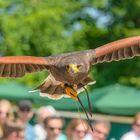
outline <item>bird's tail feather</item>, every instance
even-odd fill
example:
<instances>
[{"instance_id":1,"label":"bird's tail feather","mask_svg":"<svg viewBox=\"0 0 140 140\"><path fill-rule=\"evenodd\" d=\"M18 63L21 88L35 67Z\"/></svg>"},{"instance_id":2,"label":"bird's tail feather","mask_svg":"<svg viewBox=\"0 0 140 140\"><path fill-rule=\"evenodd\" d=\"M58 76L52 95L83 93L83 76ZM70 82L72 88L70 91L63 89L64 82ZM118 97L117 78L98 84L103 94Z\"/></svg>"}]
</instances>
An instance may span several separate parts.
<instances>
[{"instance_id":1,"label":"bird's tail feather","mask_svg":"<svg viewBox=\"0 0 140 140\"><path fill-rule=\"evenodd\" d=\"M31 91L29 92L40 92L40 96L45 97L47 97L53 99L59 99L63 97L65 94L66 96L65 92L65 88L63 87L61 82L55 80L53 76L51 75L49 75L40 85Z\"/></svg>"},{"instance_id":2,"label":"bird's tail feather","mask_svg":"<svg viewBox=\"0 0 140 140\"><path fill-rule=\"evenodd\" d=\"M38 92L40 90L35 89L37 90L33 90L27 92L31 93Z\"/></svg>"}]
</instances>

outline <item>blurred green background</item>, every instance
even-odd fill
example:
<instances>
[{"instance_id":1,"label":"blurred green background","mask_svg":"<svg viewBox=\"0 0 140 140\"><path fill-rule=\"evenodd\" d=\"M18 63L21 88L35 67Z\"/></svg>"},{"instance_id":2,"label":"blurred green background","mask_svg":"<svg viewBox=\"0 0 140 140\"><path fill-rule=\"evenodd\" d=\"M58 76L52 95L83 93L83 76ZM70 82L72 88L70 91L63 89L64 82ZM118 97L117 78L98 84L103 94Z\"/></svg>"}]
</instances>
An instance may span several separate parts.
<instances>
[{"instance_id":1,"label":"blurred green background","mask_svg":"<svg viewBox=\"0 0 140 140\"><path fill-rule=\"evenodd\" d=\"M62 53L75 51L79 51L98 47L106 43L123 38L138 35L140 35L140 17L139 19L140 11L140 1L136 0L78 0L50 0L52 1L44 0L0 0L0 56L13 55L26 55L43 56L47 56ZM99 64L93 67L91 74L98 83L93 87L100 87L111 84L118 83L132 86L140 88L140 77L139 73L140 67L140 63L139 58L134 58L136 59L117 62ZM40 73L28 75L23 78L17 80L17 81L25 84L34 87L43 80L44 80L48 73ZM9 81L9 79L1 79L0 82L5 82Z\"/></svg>"},{"instance_id":2,"label":"blurred green background","mask_svg":"<svg viewBox=\"0 0 140 140\"><path fill-rule=\"evenodd\" d=\"M85 50L86 49L93 49L110 42L116 40L127 37L133 36L140 35L140 0L71 0L4 0L0 0L0 56L15 55L21 55L42 56L46 57L50 55L58 54L68 52ZM93 66L92 70L90 74L97 82L95 85L89 87L89 91L94 91L94 88L100 88L104 86L108 86L116 83L127 86L130 86L134 88L140 89L140 58L137 57L131 60L126 60L118 62L106 63L100 64ZM25 77L17 79L1 78L0 81L1 84L17 82L28 87L34 88L41 82L43 81L48 74L46 71L38 73L27 75ZM115 123L112 135L116 132L121 130L126 131L129 127L119 127L116 129L117 124ZM121 135L117 134L116 139Z\"/></svg>"}]
</instances>

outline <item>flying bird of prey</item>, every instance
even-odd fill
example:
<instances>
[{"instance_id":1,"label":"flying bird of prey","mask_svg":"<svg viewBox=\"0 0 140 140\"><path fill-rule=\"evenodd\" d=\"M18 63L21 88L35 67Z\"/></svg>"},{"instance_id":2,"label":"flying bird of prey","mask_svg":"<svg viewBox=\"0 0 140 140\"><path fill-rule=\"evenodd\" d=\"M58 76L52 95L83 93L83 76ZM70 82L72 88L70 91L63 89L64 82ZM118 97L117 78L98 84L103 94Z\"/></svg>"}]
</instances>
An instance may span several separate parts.
<instances>
[{"instance_id":1,"label":"flying bird of prey","mask_svg":"<svg viewBox=\"0 0 140 140\"><path fill-rule=\"evenodd\" d=\"M39 90L42 96L46 96L52 99L58 99L62 97L69 97L79 101L81 105L81 102L78 96L78 93L88 85L95 83L95 81L93 80L88 76L92 65L99 63L115 61L117 61L125 59L132 58L135 56L140 56L140 36L134 36L136 37L131 37L112 42L94 49L87 50L83 51L68 53L52 56L45 57L23 56L8 56L0 57L0 77L16 77L14 78L22 77L27 73L31 73L45 70L49 72L49 75L42 84L37 87L36 90Z\"/></svg>"}]
</instances>

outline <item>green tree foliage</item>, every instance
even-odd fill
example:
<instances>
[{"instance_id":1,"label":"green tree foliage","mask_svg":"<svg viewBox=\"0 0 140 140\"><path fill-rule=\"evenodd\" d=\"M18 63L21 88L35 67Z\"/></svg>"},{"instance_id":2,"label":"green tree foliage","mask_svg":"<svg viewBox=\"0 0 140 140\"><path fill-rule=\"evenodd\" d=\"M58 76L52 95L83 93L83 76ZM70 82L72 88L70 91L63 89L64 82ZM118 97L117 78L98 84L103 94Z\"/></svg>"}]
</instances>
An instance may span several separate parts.
<instances>
[{"instance_id":1,"label":"green tree foliage","mask_svg":"<svg viewBox=\"0 0 140 140\"><path fill-rule=\"evenodd\" d=\"M95 3L97 7L96 7L102 14L108 18L108 20L105 25L105 26L107 30L107 41L117 40L118 38L122 38L131 36L140 35L140 21L139 17L140 13L140 1L134 0L123 0L125 1L117 0L101 0L99 3L98 1ZM105 78L100 77L100 80L103 79L100 84L107 84L113 82L118 82L124 84L131 85L135 86L140 87L140 77L139 73L140 67L140 59L138 58L136 58L132 60L127 60L115 63L114 61L110 66L110 64L106 64L100 65L98 67L99 73L103 73L100 71L104 71L104 74L98 75L101 76L107 77ZM106 81L107 79L108 81L108 82Z\"/></svg>"},{"instance_id":2,"label":"green tree foliage","mask_svg":"<svg viewBox=\"0 0 140 140\"><path fill-rule=\"evenodd\" d=\"M123 0L125 1L117 0L102 0L98 1L94 0L50 0L52 1L44 0L0 0L0 56L11 55L23 55L46 56L68 52L88 49L95 48L111 41L130 36L135 35L139 35L140 31L139 24L140 26L139 14L140 16L140 2L136 0ZM132 60L120 62L113 62L110 64L104 63L93 67L91 74L93 78L97 80L96 86L101 86L106 85L117 82L129 85L140 87L140 74L139 76L140 62L138 58ZM47 74L43 72L41 73L28 75L23 78L16 80L25 83L29 85L35 85L41 81Z\"/></svg>"}]
</instances>

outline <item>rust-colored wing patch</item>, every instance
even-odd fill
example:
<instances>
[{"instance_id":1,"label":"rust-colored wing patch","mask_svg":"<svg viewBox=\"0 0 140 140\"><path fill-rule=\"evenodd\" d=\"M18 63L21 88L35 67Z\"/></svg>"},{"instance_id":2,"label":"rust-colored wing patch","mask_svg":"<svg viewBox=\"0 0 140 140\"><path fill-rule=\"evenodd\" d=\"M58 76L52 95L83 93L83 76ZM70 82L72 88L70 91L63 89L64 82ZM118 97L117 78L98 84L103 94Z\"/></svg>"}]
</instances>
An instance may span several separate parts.
<instances>
[{"instance_id":1,"label":"rust-colored wing patch","mask_svg":"<svg viewBox=\"0 0 140 140\"><path fill-rule=\"evenodd\" d=\"M135 36L137 37L132 37L116 41L112 42L113 43L109 43L98 48L93 51L94 55L92 61L92 63L93 65L99 63L106 62L117 61L125 59L127 59L131 58L135 56L140 56L140 36Z\"/></svg>"},{"instance_id":2,"label":"rust-colored wing patch","mask_svg":"<svg viewBox=\"0 0 140 140\"><path fill-rule=\"evenodd\" d=\"M47 70L49 63L46 58L41 57L25 56L6 56L4 57L0 57L0 77L21 77L23 76L27 73L37 72L38 71Z\"/></svg>"}]
</instances>

